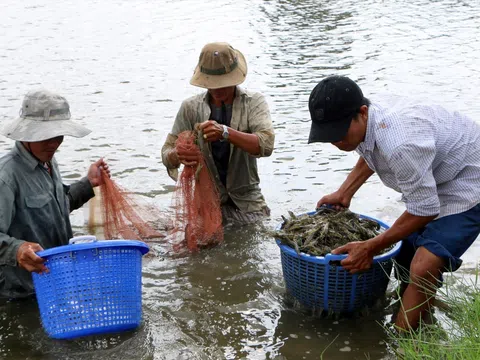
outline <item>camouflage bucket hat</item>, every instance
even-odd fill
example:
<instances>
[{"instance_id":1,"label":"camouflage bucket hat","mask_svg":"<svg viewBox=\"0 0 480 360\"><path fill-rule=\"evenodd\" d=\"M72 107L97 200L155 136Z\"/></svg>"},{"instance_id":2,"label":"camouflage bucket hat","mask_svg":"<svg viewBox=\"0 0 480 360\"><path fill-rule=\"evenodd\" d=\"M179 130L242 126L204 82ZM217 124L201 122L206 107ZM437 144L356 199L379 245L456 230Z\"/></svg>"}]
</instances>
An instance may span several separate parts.
<instances>
[{"instance_id":1,"label":"camouflage bucket hat","mask_svg":"<svg viewBox=\"0 0 480 360\"><path fill-rule=\"evenodd\" d=\"M200 87L210 89L215 89L239 85L244 82L247 74L247 64L245 58L241 52L235 49L228 43L219 42L217 43L210 43L204 46L202 50L194 73L189 84Z\"/></svg>"},{"instance_id":2,"label":"camouflage bucket hat","mask_svg":"<svg viewBox=\"0 0 480 360\"><path fill-rule=\"evenodd\" d=\"M92 131L70 120L71 115L69 105L65 98L47 90L42 89L28 92L25 96L22 104L22 108L20 112L20 117L3 127L0 132L3 135L13 140L31 142L37 142L60 136L71 136L79 138L85 136Z\"/></svg>"}]
</instances>

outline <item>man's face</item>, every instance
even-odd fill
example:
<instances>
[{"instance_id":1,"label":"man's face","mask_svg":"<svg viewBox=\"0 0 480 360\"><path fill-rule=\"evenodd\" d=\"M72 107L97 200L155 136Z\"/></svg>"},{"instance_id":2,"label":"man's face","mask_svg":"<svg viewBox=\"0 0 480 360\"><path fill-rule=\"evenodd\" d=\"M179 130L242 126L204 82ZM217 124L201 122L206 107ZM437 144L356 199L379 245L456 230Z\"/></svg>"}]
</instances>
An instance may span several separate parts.
<instances>
[{"instance_id":1,"label":"man's face","mask_svg":"<svg viewBox=\"0 0 480 360\"><path fill-rule=\"evenodd\" d=\"M361 142L363 142L365 138L366 130L368 115L368 109L365 105L361 107L360 112L352 121L350 125L349 129L346 135L342 140L337 142L333 142L332 145L336 146L340 150L349 152L355 150Z\"/></svg>"},{"instance_id":2,"label":"man's face","mask_svg":"<svg viewBox=\"0 0 480 360\"><path fill-rule=\"evenodd\" d=\"M216 89L209 89L208 91L211 97L218 102L224 102L229 99L232 98L235 90L235 86L231 86L233 87L228 87Z\"/></svg>"},{"instance_id":3,"label":"man's face","mask_svg":"<svg viewBox=\"0 0 480 360\"><path fill-rule=\"evenodd\" d=\"M62 136L57 137L37 142L28 142L29 148L33 155L41 161L46 162L51 161L55 153L63 141L64 137Z\"/></svg>"}]
</instances>

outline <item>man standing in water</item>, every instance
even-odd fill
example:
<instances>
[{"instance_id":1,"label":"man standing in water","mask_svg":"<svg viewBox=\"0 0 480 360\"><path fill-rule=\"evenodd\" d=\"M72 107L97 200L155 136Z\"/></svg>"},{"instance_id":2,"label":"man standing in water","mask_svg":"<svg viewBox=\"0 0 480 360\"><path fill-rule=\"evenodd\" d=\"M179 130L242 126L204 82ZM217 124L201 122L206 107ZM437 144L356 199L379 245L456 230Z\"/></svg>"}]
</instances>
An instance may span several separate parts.
<instances>
[{"instance_id":1,"label":"man standing in water","mask_svg":"<svg viewBox=\"0 0 480 360\"><path fill-rule=\"evenodd\" d=\"M375 171L385 185L401 193L407 209L387 231L365 242L353 242L333 250L335 254L347 253L348 257L340 263L343 267L353 273L367 269L371 266L374 255L402 239L403 244L397 260L400 271L402 306L396 319L396 326L401 329L417 328L422 316L432 304L435 292L441 282L443 272L457 270L462 262L460 257L476 239L480 232L480 126L467 117L439 106L423 104L396 97L370 102L355 82L343 76L332 76L324 79L313 89L308 103L312 121L309 142L324 142L331 143L342 151L357 151L361 157L347 178L337 191L320 199L317 206L328 204L338 208L348 208L353 195Z\"/></svg>"},{"instance_id":2,"label":"man standing in water","mask_svg":"<svg viewBox=\"0 0 480 360\"><path fill-rule=\"evenodd\" d=\"M70 186L63 185L60 172L54 154L66 136L83 137L90 133L88 129L70 120L70 111L68 101L63 97L45 90L28 92L23 101L20 117L2 129L0 133L16 141L12 150L0 159L0 299L25 298L35 293L30 272L47 272L43 259L35 253L42 250L68 244L69 239L73 236L68 213L78 208L94 196L93 188L103 183L100 174L101 168L110 173L107 164L101 159L91 165L86 177Z\"/></svg>"},{"instance_id":3,"label":"man standing in water","mask_svg":"<svg viewBox=\"0 0 480 360\"><path fill-rule=\"evenodd\" d=\"M172 178L177 181L179 165L196 166L198 160L196 154L188 151L177 151L175 143L179 133L188 130L193 130L198 123L204 139L199 145L207 166L219 191L224 221L233 221L239 223L248 223L257 221L269 215L270 211L260 190L256 158L270 156L274 146L274 131L267 103L261 94L247 91L238 86L245 81L247 73L247 64L242 53L226 43L209 43L202 49L196 69L190 83L208 90L204 93L187 99L183 102L177 115L171 132L168 136L162 150L162 160Z\"/></svg>"}]
</instances>

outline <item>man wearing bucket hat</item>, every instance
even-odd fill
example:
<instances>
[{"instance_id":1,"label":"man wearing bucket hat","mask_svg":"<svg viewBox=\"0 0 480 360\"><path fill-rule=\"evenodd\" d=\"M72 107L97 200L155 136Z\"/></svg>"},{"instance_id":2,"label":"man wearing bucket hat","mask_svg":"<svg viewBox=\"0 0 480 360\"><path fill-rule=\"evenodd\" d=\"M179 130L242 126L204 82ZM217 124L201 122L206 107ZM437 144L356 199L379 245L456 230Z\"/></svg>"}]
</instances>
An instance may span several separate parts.
<instances>
[{"instance_id":1,"label":"man wearing bucket hat","mask_svg":"<svg viewBox=\"0 0 480 360\"><path fill-rule=\"evenodd\" d=\"M196 154L185 151L176 152L175 142L179 133L193 129L197 123L204 136L199 145L210 172L213 176L221 198L223 220L244 223L254 222L269 215L270 211L260 190L256 158L270 156L274 146L274 132L268 105L261 94L244 90L238 85L244 82L247 74L247 65L243 54L227 43L211 43L204 46L201 52L198 64L190 83L195 86L207 89L205 93L189 98L183 102L177 115L171 132L168 136L162 150L162 160L172 178L176 180L178 176L178 168L182 163L186 166L193 166L197 164Z\"/></svg>"},{"instance_id":2,"label":"man wearing bucket hat","mask_svg":"<svg viewBox=\"0 0 480 360\"><path fill-rule=\"evenodd\" d=\"M102 184L100 173L102 168L109 174L108 165L101 159L91 165L87 177L69 186L63 185L59 169L54 155L63 140L64 136L83 137L90 133L88 129L70 120L70 111L68 101L63 97L45 90L28 92L23 101L20 117L3 128L0 133L16 141L12 150L0 159L0 298L20 298L32 295L34 290L30 272L39 272L48 271L44 265L44 260L35 254L40 250L68 244L68 240L73 236L68 213L78 208L95 195L92 188Z\"/></svg>"},{"instance_id":3,"label":"man wearing bucket hat","mask_svg":"<svg viewBox=\"0 0 480 360\"><path fill-rule=\"evenodd\" d=\"M402 307L395 321L397 326L402 329L415 328L434 300L435 289L440 286L443 272L457 270L461 264L460 257L476 239L480 232L480 126L468 117L437 105L430 105L409 99L392 96L370 102L355 82L343 76L332 76L324 79L313 89L308 103L312 121L309 142L327 142L344 151L357 151L361 158L337 191L320 199L317 206L327 204L339 208L348 208L353 195L373 173L377 174L385 185L401 193L407 209L387 231L365 242L353 242L334 250L335 254L347 253L348 257L341 262L342 266L353 273L369 268L375 254L403 239L401 251L397 258L399 269L397 275L401 281Z\"/></svg>"}]
</instances>

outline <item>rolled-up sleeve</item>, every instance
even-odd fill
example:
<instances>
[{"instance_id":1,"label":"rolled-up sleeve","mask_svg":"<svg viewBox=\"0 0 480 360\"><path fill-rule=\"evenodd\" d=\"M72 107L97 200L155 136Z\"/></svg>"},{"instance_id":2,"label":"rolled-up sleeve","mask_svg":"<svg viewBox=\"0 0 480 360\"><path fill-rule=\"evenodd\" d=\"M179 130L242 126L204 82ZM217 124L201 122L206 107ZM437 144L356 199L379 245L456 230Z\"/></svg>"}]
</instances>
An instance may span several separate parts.
<instances>
[{"instance_id":1,"label":"rolled-up sleeve","mask_svg":"<svg viewBox=\"0 0 480 360\"><path fill-rule=\"evenodd\" d=\"M403 145L395 149L390 159L390 165L395 176L399 188L403 196L407 210L410 214L418 216L434 216L440 214L440 202L435 179L433 175L432 166L436 151L435 145L433 139L419 144L409 144Z\"/></svg>"},{"instance_id":2,"label":"rolled-up sleeve","mask_svg":"<svg viewBox=\"0 0 480 360\"><path fill-rule=\"evenodd\" d=\"M8 235L7 233L10 227L12 221L15 215L15 198L14 193L10 187L5 182L0 179L0 266L4 265L15 266L17 265L17 261L16 257L17 251L21 244L26 241L17 239Z\"/></svg>"},{"instance_id":3,"label":"rolled-up sleeve","mask_svg":"<svg viewBox=\"0 0 480 360\"><path fill-rule=\"evenodd\" d=\"M165 166L169 175L173 180L177 181L178 177L178 169L179 165L176 166L171 163L168 156L170 151L175 148L175 144L179 134L184 131L193 130L192 114L193 110L189 104L187 99L186 101L183 101L177 114L171 131L168 135L164 144L161 150L162 162Z\"/></svg>"},{"instance_id":4,"label":"rolled-up sleeve","mask_svg":"<svg viewBox=\"0 0 480 360\"><path fill-rule=\"evenodd\" d=\"M275 135L268 105L264 97L260 94L256 94L252 99L251 108L248 115L249 129L251 133L257 135L259 140L260 152L258 155L250 155L256 157L267 157L273 154Z\"/></svg>"},{"instance_id":5,"label":"rolled-up sleeve","mask_svg":"<svg viewBox=\"0 0 480 360\"><path fill-rule=\"evenodd\" d=\"M176 135L168 134L165 142L163 146L161 151L162 157L162 161L166 168L169 175L173 180L177 181L178 177L178 170L179 164L178 166L174 166L169 160L168 156L170 152L175 146L176 141L178 137Z\"/></svg>"}]
</instances>

